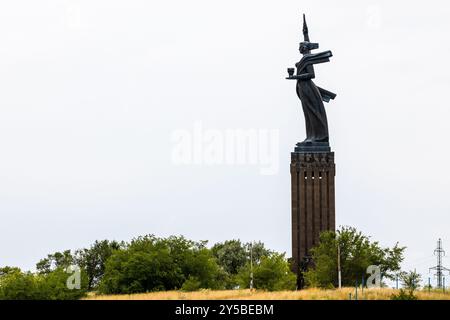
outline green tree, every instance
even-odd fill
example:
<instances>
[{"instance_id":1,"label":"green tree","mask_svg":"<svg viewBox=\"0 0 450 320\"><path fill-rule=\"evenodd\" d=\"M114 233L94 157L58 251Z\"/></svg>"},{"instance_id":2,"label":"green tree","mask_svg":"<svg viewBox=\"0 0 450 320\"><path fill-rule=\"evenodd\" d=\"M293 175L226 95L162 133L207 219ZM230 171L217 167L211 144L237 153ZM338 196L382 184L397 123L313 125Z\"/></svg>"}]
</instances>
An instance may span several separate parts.
<instances>
[{"instance_id":1,"label":"green tree","mask_svg":"<svg viewBox=\"0 0 450 320\"><path fill-rule=\"evenodd\" d=\"M71 274L66 273L64 268L60 267L47 273L34 274L29 272L23 272L17 268L8 268L7 273L3 267L0 277L0 300L67 300L78 299L84 297L87 291L87 277L81 272L81 284L80 289L69 289L67 286L67 280Z\"/></svg>"},{"instance_id":2,"label":"green tree","mask_svg":"<svg viewBox=\"0 0 450 320\"><path fill-rule=\"evenodd\" d=\"M274 253L274 252L266 248L265 247L264 243L260 242L245 243L245 247L247 255L247 261L250 261L251 256L252 258L253 263L259 263L263 257L267 257Z\"/></svg>"},{"instance_id":3,"label":"green tree","mask_svg":"<svg viewBox=\"0 0 450 320\"><path fill-rule=\"evenodd\" d=\"M104 293L130 293L152 291L180 289L189 278L191 283L195 280L200 288L208 288L217 289L222 287L223 273L217 264L210 250L206 248L206 242L194 242L181 237L170 237L166 239L157 238L152 235L136 238L122 248L113 252L106 264L105 273L99 287L100 291Z\"/></svg>"},{"instance_id":4,"label":"green tree","mask_svg":"<svg viewBox=\"0 0 450 320\"><path fill-rule=\"evenodd\" d=\"M262 257L271 255L271 251L265 248L264 244L261 242L247 243L243 244L240 240L231 240L220 243L216 243L211 249L213 256L216 258L217 262L224 272L223 277L223 281L225 288L232 289L239 285L237 275L240 269L250 262L251 255L254 263L258 264L261 260Z\"/></svg>"},{"instance_id":5,"label":"green tree","mask_svg":"<svg viewBox=\"0 0 450 320\"><path fill-rule=\"evenodd\" d=\"M400 270L400 264L403 260L403 254L406 247L401 247L397 244L392 248L382 248L378 242L373 242L366 236L352 227L343 227L336 232L325 232L321 234L319 244L311 250L314 266L309 271L305 272L305 278L306 282L309 286L326 287L336 287L338 283L337 265L338 245L340 249L340 254L342 281L342 286L353 286L356 281L366 275L367 266L376 265L380 266L383 277L394 279L395 273Z\"/></svg>"},{"instance_id":6,"label":"green tree","mask_svg":"<svg viewBox=\"0 0 450 320\"><path fill-rule=\"evenodd\" d=\"M86 271L87 276L88 280L88 289L90 290L96 287L99 283L104 274L106 262L116 249L117 250L121 248L121 244L115 241L102 240L104 241L96 241L88 248L81 249L76 251L74 260L77 265L81 268Z\"/></svg>"},{"instance_id":7,"label":"green tree","mask_svg":"<svg viewBox=\"0 0 450 320\"><path fill-rule=\"evenodd\" d=\"M258 262L253 264L253 280L254 278L253 287L256 289L260 289L272 291L287 290L293 290L296 286L296 275L290 271L290 265L286 259L284 254L273 253L269 255L261 257ZM241 288L249 288L251 277L251 266L249 262L241 268L237 276L238 282Z\"/></svg>"},{"instance_id":8,"label":"green tree","mask_svg":"<svg viewBox=\"0 0 450 320\"><path fill-rule=\"evenodd\" d=\"M38 285L36 277L31 273L23 273L20 269L16 268L11 268L7 267L2 269L8 268L7 270L3 270L2 274L0 277L0 300L26 300L39 299L38 290Z\"/></svg>"},{"instance_id":9,"label":"green tree","mask_svg":"<svg viewBox=\"0 0 450 320\"><path fill-rule=\"evenodd\" d=\"M240 268L242 268L246 263L250 261L250 248L252 248L252 256L253 262L257 263L265 256L269 256L272 252L266 248L262 242L247 243L243 244L240 240L230 240L221 243L217 243L211 248L212 252L218 263L228 274L233 275L237 274Z\"/></svg>"},{"instance_id":10,"label":"green tree","mask_svg":"<svg viewBox=\"0 0 450 320\"><path fill-rule=\"evenodd\" d=\"M182 285L183 280L181 272L175 264L168 250L164 248L153 248L147 251L137 250L130 248L116 251L109 259L106 264L105 273L99 288L101 292L106 293L127 293L125 294L152 291L157 291L174 288Z\"/></svg>"},{"instance_id":11,"label":"green tree","mask_svg":"<svg viewBox=\"0 0 450 320\"><path fill-rule=\"evenodd\" d=\"M0 268L0 277L6 275L7 275L11 273L17 272L21 272L20 268L14 267L5 266Z\"/></svg>"},{"instance_id":12,"label":"green tree","mask_svg":"<svg viewBox=\"0 0 450 320\"><path fill-rule=\"evenodd\" d=\"M222 243L217 243L211 248L213 256L217 259L218 264L229 274L237 274L239 269L245 265L248 260L247 250L240 240L230 240Z\"/></svg>"},{"instance_id":13,"label":"green tree","mask_svg":"<svg viewBox=\"0 0 450 320\"><path fill-rule=\"evenodd\" d=\"M36 264L36 268L38 272L42 274L46 274L58 268L66 268L71 265L75 264L75 260L70 250L66 250L62 252L56 252L52 254L47 255L47 258L42 259Z\"/></svg>"}]
</instances>

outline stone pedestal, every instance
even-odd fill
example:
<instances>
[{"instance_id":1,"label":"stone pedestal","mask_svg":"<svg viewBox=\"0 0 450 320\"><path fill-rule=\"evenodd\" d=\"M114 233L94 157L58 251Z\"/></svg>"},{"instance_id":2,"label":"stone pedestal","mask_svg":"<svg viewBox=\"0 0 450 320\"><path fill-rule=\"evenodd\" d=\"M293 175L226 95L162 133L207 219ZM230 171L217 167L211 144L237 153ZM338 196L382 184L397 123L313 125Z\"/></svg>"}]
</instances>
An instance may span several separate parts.
<instances>
[{"instance_id":1,"label":"stone pedestal","mask_svg":"<svg viewBox=\"0 0 450 320\"><path fill-rule=\"evenodd\" d=\"M304 284L302 273L307 269L310 262L310 249L319 242L319 236L321 232L329 230L335 231L335 173L334 152L326 151L303 151L296 148L296 151L291 153L291 164L290 168L291 176L292 208L292 244L293 272L297 274L298 278L298 287L302 288Z\"/></svg>"}]
</instances>

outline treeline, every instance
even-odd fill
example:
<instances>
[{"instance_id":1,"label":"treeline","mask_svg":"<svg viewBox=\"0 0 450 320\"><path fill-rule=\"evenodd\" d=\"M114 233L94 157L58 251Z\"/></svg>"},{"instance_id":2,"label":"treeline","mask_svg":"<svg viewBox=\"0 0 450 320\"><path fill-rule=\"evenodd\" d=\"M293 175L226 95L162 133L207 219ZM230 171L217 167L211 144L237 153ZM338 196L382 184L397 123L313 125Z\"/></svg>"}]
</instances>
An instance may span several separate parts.
<instances>
[{"instance_id":1,"label":"treeline","mask_svg":"<svg viewBox=\"0 0 450 320\"><path fill-rule=\"evenodd\" d=\"M72 251L56 252L39 261L36 266L36 273L24 272L17 268L8 267L0 268L0 299L80 299L90 292L105 294L126 294L170 290L194 291L201 289L224 289L249 288L253 270L253 288L267 290L292 290L296 288L296 277L291 271L290 261L282 254L269 250L260 242L250 244L235 240L218 243L209 248L206 241L197 242L181 237L159 238L151 235L136 238L129 242L97 241L88 248ZM311 287L334 288L338 286L337 259L340 253L343 286L354 286L356 282L361 283L367 276L367 267L371 265L380 266L383 278L393 279L400 274L400 267L405 249L397 244L391 248L384 248L352 227L343 227L335 232L325 232L321 234L319 245L311 250L313 263L304 276L307 286ZM67 269L74 266L78 269L79 280L77 289L69 285L71 274Z\"/></svg>"},{"instance_id":2,"label":"treeline","mask_svg":"<svg viewBox=\"0 0 450 320\"><path fill-rule=\"evenodd\" d=\"M182 237L159 238L152 235L135 238L131 242L97 241L88 248L73 251L56 252L37 262L35 273L24 272L17 268L5 267L0 269L0 299L79 299L91 291L103 294L124 294L170 290L179 290L192 291L202 289L223 289L248 288L250 283L251 264L253 268L253 288L269 290L286 290L295 289L296 277L290 270L290 266L284 255L266 249L263 243L245 244L238 240L233 240L215 244L212 248L208 248L206 241L195 242ZM69 289L67 281L70 274L66 269L76 265L80 270L80 285L78 289Z\"/></svg>"}]
</instances>

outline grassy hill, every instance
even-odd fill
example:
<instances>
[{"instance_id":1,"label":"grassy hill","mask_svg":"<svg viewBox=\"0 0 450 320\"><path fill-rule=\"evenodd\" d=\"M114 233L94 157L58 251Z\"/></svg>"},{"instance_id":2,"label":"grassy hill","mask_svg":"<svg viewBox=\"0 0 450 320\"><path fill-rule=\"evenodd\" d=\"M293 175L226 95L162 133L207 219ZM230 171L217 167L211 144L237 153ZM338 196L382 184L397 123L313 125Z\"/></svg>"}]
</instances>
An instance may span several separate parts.
<instances>
[{"instance_id":1,"label":"grassy hill","mask_svg":"<svg viewBox=\"0 0 450 320\"><path fill-rule=\"evenodd\" d=\"M349 300L351 294L353 300L355 296L355 288L347 288L332 290L315 289L315 288L298 291L284 291L274 292L242 290L226 290L220 291L204 290L193 292L171 291L157 292L127 295L98 295L92 294L86 299L95 300L228 300L245 300L249 299L260 300ZM397 294L399 290L384 288L376 288L372 289L366 289L362 292L358 289L358 300L389 300L392 294ZM419 300L450 300L450 293L444 293L441 291L417 291L416 294Z\"/></svg>"}]
</instances>

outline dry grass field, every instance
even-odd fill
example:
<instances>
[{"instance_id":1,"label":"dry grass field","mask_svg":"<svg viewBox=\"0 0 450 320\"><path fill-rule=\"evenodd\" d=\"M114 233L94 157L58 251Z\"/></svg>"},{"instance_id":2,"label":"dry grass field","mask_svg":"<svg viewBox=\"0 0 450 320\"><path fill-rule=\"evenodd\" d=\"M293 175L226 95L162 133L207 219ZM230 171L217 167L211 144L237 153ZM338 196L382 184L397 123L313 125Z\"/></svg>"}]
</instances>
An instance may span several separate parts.
<instances>
[{"instance_id":1,"label":"dry grass field","mask_svg":"<svg viewBox=\"0 0 450 320\"><path fill-rule=\"evenodd\" d=\"M240 290L229 290L219 291L203 290L196 292L169 291L127 295L98 295L92 294L86 299L93 300L252 300L250 299L259 300L348 300L351 293L354 299L355 292L355 288L347 288L332 290L325 290L313 288L299 291L285 291L275 292ZM398 293L398 290L384 288L380 289L366 289L362 292L358 289L358 300L390 300L391 295ZM421 300L450 300L450 293L421 291L416 291L416 296Z\"/></svg>"}]
</instances>

